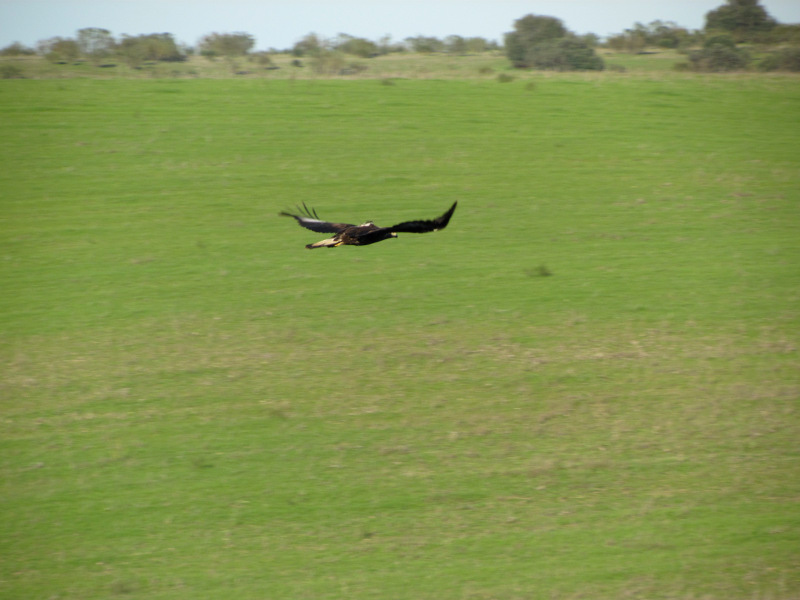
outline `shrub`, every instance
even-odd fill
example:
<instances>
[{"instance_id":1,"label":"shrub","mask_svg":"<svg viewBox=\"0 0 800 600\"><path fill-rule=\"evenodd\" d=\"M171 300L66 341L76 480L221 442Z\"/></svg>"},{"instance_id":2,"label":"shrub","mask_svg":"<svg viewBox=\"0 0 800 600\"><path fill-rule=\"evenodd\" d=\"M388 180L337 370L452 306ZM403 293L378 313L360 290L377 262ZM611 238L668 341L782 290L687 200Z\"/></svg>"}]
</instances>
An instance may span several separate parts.
<instances>
[{"instance_id":1,"label":"shrub","mask_svg":"<svg viewBox=\"0 0 800 600\"><path fill-rule=\"evenodd\" d=\"M764 71L781 71L800 72L800 48L796 47L783 48L766 56L758 65L759 70Z\"/></svg>"},{"instance_id":2,"label":"shrub","mask_svg":"<svg viewBox=\"0 0 800 600\"><path fill-rule=\"evenodd\" d=\"M410 47L413 52L422 53L426 54L440 52L444 51L445 45L443 41L435 37L421 36L417 36L413 37L407 37L405 40L406 44Z\"/></svg>"},{"instance_id":3,"label":"shrub","mask_svg":"<svg viewBox=\"0 0 800 600\"><path fill-rule=\"evenodd\" d=\"M596 54L594 50L581 41L575 38L568 37L560 39L543 42L530 48L526 54L526 60L531 66L539 69L563 71L586 70L604 70L604 60Z\"/></svg>"},{"instance_id":4,"label":"shrub","mask_svg":"<svg viewBox=\"0 0 800 600\"><path fill-rule=\"evenodd\" d=\"M751 59L749 54L746 50L738 48L733 40L728 36L714 36L706 41L702 50L689 52L689 69L704 72L727 72L747 69Z\"/></svg>"},{"instance_id":5,"label":"shrub","mask_svg":"<svg viewBox=\"0 0 800 600\"><path fill-rule=\"evenodd\" d=\"M9 64L5 64L0 67L0 78L5 79L20 79L24 78L24 74L21 68L15 65Z\"/></svg>"},{"instance_id":6,"label":"shrub","mask_svg":"<svg viewBox=\"0 0 800 600\"><path fill-rule=\"evenodd\" d=\"M130 67L137 68L145 62L156 61L173 62L184 61L187 57L180 50L172 35L168 33L152 34L133 36L124 35L116 47L116 52Z\"/></svg>"},{"instance_id":7,"label":"shrub","mask_svg":"<svg viewBox=\"0 0 800 600\"><path fill-rule=\"evenodd\" d=\"M357 75L369 69L365 64L356 62L351 62L339 70L339 75Z\"/></svg>"},{"instance_id":8,"label":"shrub","mask_svg":"<svg viewBox=\"0 0 800 600\"><path fill-rule=\"evenodd\" d=\"M292 55L298 57L313 56L322 51L325 47L325 41L319 36L313 33L309 33L300 40L295 43L291 51Z\"/></svg>"},{"instance_id":9,"label":"shrub","mask_svg":"<svg viewBox=\"0 0 800 600\"><path fill-rule=\"evenodd\" d=\"M314 72L321 75L332 75L339 74L346 65L345 56L342 52L327 50L319 51L319 52L311 58L311 66Z\"/></svg>"},{"instance_id":10,"label":"shrub","mask_svg":"<svg viewBox=\"0 0 800 600\"><path fill-rule=\"evenodd\" d=\"M90 27L78 30L76 40L81 56L92 60L95 64L99 64L114 54L116 43L110 31L102 28Z\"/></svg>"},{"instance_id":11,"label":"shrub","mask_svg":"<svg viewBox=\"0 0 800 600\"><path fill-rule=\"evenodd\" d=\"M709 49L715 46L723 46L727 48L736 49L736 43L730 35L722 34L708 37L703 44L703 49Z\"/></svg>"},{"instance_id":12,"label":"shrub","mask_svg":"<svg viewBox=\"0 0 800 600\"><path fill-rule=\"evenodd\" d=\"M757 42L768 44L781 44L800 45L800 24L780 24L765 35L759 36Z\"/></svg>"},{"instance_id":13,"label":"shrub","mask_svg":"<svg viewBox=\"0 0 800 600\"><path fill-rule=\"evenodd\" d=\"M80 50L77 42L73 39L57 37L39 41L37 45L38 52L48 60L57 63L64 63L73 61L80 56Z\"/></svg>"},{"instance_id":14,"label":"shrub","mask_svg":"<svg viewBox=\"0 0 800 600\"><path fill-rule=\"evenodd\" d=\"M269 69L274 66L270 53L265 51L258 52L252 53L248 56L248 61L254 62L265 69Z\"/></svg>"},{"instance_id":15,"label":"shrub","mask_svg":"<svg viewBox=\"0 0 800 600\"><path fill-rule=\"evenodd\" d=\"M201 55L208 57L225 56L230 57L247 55L255 44L255 40L252 35L242 32L234 33L213 33L206 35L199 40L198 47Z\"/></svg>"},{"instance_id":16,"label":"shrub","mask_svg":"<svg viewBox=\"0 0 800 600\"><path fill-rule=\"evenodd\" d=\"M380 54L378 45L368 39L355 37L345 34L340 34L337 41L333 45L334 49L345 53L355 55L364 58L370 58Z\"/></svg>"},{"instance_id":17,"label":"shrub","mask_svg":"<svg viewBox=\"0 0 800 600\"><path fill-rule=\"evenodd\" d=\"M624 33L615 35L608 38L606 43L609 48L619 52L626 52L635 54L641 51L646 46L646 41L644 37L626 30Z\"/></svg>"}]
</instances>

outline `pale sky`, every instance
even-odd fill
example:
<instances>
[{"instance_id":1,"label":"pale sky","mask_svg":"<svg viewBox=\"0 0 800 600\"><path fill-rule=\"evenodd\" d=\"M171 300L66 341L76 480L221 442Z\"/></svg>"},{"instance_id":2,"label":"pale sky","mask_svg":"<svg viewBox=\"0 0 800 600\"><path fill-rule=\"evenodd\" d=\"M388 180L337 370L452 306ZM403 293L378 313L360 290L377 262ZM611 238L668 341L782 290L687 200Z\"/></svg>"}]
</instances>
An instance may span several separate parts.
<instances>
[{"instance_id":1,"label":"pale sky","mask_svg":"<svg viewBox=\"0 0 800 600\"><path fill-rule=\"evenodd\" d=\"M172 33L177 41L193 46L206 33L246 32L256 37L255 49L288 48L311 31L329 39L342 32L375 41L388 33L395 42L418 34L443 38L449 35L478 36L501 42L503 33L512 29L515 20L529 13L558 17L568 29L577 33L595 33L601 36L620 32L638 22L646 24L657 19L672 21L690 29L703 28L705 13L723 4L723 0L321 0L0 0L0 48L17 41L32 47L40 40L56 36L73 37L78 29L92 26L107 29L117 38L124 34ZM800 23L800 0L760 0L770 15L782 23Z\"/></svg>"}]
</instances>

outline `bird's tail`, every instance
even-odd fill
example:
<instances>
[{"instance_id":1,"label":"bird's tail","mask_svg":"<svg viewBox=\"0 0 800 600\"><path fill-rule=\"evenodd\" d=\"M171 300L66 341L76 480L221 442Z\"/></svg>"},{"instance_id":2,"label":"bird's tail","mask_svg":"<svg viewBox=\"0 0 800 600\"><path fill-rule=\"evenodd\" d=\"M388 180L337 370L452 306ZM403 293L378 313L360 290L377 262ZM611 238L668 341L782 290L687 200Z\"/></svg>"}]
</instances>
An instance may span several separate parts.
<instances>
[{"instance_id":1,"label":"bird's tail","mask_svg":"<svg viewBox=\"0 0 800 600\"><path fill-rule=\"evenodd\" d=\"M312 249L326 247L334 247L338 246L343 243L335 238L331 238L329 239L323 240L315 243L306 245L306 249Z\"/></svg>"}]
</instances>

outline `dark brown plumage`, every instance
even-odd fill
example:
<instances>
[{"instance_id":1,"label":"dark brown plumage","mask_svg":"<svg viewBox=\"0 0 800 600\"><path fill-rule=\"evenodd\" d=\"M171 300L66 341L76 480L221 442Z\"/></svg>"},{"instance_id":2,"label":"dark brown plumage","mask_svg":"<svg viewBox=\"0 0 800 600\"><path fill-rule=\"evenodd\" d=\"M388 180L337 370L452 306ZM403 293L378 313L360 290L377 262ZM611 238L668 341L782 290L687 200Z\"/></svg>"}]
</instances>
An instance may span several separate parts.
<instances>
[{"instance_id":1,"label":"dark brown plumage","mask_svg":"<svg viewBox=\"0 0 800 600\"><path fill-rule=\"evenodd\" d=\"M334 233L334 237L312 244L305 245L309 249L324 247L334 247L342 245L353 245L360 246L372 244L391 238L395 238L399 232L410 233L424 233L440 230L446 227L456 208L458 202L454 202L451 208L438 218L431 220L418 220L405 222L389 227L379 227L370 221L357 225L322 221L318 216L315 210L307 207L304 202L303 208L297 207L298 215L282 211L280 215L294 218L302 226L313 231L321 233Z\"/></svg>"}]
</instances>

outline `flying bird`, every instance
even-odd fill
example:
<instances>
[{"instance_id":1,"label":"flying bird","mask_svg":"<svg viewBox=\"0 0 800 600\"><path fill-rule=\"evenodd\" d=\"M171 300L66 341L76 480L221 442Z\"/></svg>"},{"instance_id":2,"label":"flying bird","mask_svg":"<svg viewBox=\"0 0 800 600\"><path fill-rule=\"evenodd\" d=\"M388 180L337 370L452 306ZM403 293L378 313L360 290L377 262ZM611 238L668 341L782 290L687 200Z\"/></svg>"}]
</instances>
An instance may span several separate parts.
<instances>
[{"instance_id":1,"label":"flying bird","mask_svg":"<svg viewBox=\"0 0 800 600\"><path fill-rule=\"evenodd\" d=\"M292 217L302 226L313 231L321 233L334 233L333 237L305 246L309 249L347 245L363 246L379 242L391 238L396 238L398 233L425 233L444 229L447 225L457 206L455 201L451 208L441 216L432 220L419 220L403 222L390 227L380 227L370 221L357 225L341 223L334 223L321 220L314 209L310 209L303 202L303 208L297 207L298 214L284 212L278 213L282 216Z\"/></svg>"}]
</instances>

